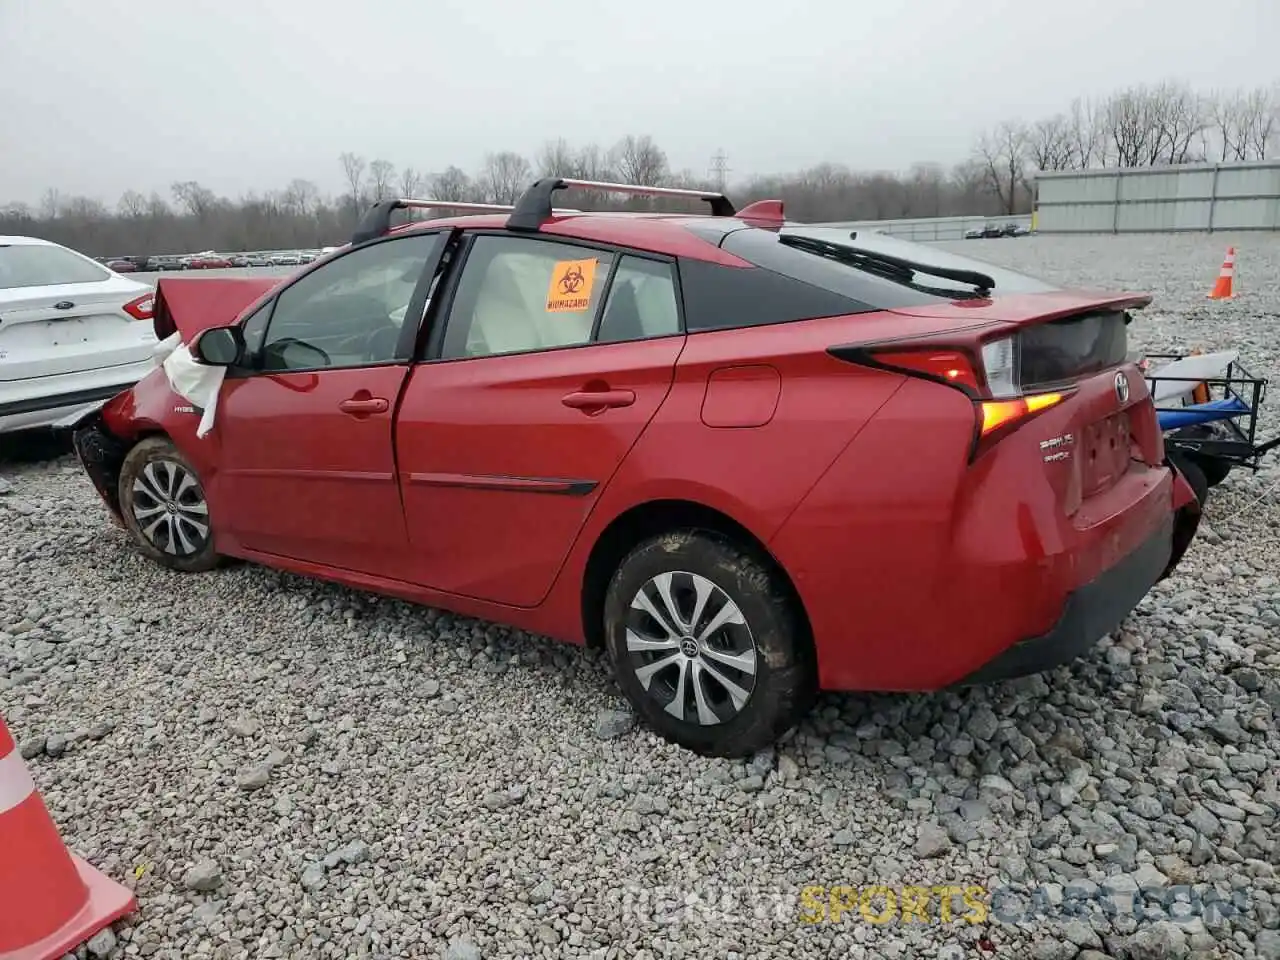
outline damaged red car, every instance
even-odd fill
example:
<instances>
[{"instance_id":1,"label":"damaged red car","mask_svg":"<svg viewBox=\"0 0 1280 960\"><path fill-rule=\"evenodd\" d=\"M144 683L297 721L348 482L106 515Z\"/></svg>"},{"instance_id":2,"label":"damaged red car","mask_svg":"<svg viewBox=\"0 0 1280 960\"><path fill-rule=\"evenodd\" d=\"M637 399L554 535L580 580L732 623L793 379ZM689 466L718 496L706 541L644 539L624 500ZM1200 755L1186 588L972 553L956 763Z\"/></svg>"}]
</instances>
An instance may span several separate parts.
<instances>
[{"instance_id":1,"label":"damaged red car","mask_svg":"<svg viewBox=\"0 0 1280 960\"><path fill-rule=\"evenodd\" d=\"M155 332L215 385L199 396L168 362L129 390L68 422L80 460L104 501L144 554L177 571L207 571L224 558L239 558L607 649L622 689L648 724L668 740L706 754L742 756L769 744L803 717L818 691L921 691L1015 676L1070 662L1119 624L1186 551L1199 519L1199 500L1167 456L1145 381L1128 358L1127 326L1148 295L1066 290L990 265L880 235L788 223L775 200L736 210L722 194L554 179L537 181L512 208L393 199L372 206L351 243L289 277L158 281ZM710 214L586 213L552 208L560 189L694 196L711 203ZM398 210L449 207L449 217L391 225Z\"/></svg>"}]
</instances>

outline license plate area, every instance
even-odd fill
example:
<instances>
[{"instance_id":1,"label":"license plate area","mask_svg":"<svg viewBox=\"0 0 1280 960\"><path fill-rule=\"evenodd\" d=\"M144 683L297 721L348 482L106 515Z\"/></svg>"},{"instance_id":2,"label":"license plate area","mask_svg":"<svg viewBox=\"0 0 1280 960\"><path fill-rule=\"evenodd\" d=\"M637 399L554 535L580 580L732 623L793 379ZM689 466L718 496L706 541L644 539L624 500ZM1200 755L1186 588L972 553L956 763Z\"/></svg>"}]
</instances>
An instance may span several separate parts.
<instances>
[{"instance_id":1,"label":"license plate area","mask_svg":"<svg viewBox=\"0 0 1280 960\"><path fill-rule=\"evenodd\" d=\"M1129 469L1132 456L1132 441L1129 414L1123 411L1089 425L1082 431L1081 456L1081 483L1083 496L1087 497L1100 493L1114 485Z\"/></svg>"}]
</instances>

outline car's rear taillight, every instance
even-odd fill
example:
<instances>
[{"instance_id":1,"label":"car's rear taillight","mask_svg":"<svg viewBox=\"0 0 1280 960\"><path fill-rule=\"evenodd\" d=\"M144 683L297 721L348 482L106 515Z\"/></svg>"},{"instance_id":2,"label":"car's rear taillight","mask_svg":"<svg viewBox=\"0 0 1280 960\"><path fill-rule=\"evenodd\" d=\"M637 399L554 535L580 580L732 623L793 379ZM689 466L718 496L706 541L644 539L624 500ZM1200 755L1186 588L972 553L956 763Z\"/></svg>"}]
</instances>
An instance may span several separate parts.
<instances>
[{"instance_id":1,"label":"car's rear taillight","mask_svg":"<svg viewBox=\"0 0 1280 960\"><path fill-rule=\"evenodd\" d=\"M984 342L981 348L981 357L985 375L985 381L990 396L994 398L1009 398L1018 396L1020 392L1017 371L1017 340L1012 337L1007 337Z\"/></svg>"},{"instance_id":2,"label":"car's rear taillight","mask_svg":"<svg viewBox=\"0 0 1280 960\"><path fill-rule=\"evenodd\" d=\"M934 380L959 388L973 396L980 395L981 389L978 374L970 357L965 351L949 349L910 349L906 350L880 350L870 351L870 356L876 364L916 376Z\"/></svg>"},{"instance_id":3,"label":"car's rear taillight","mask_svg":"<svg viewBox=\"0 0 1280 960\"><path fill-rule=\"evenodd\" d=\"M124 304L122 310L133 319L140 321L149 321L153 319L154 313L154 293L147 293Z\"/></svg>"},{"instance_id":4,"label":"car's rear taillight","mask_svg":"<svg viewBox=\"0 0 1280 960\"><path fill-rule=\"evenodd\" d=\"M1018 398L999 400L984 400L977 403L978 411L977 435L973 456L975 457L998 440L1031 417L1061 403L1067 396L1063 391L1033 394Z\"/></svg>"},{"instance_id":5,"label":"car's rear taillight","mask_svg":"<svg viewBox=\"0 0 1280 960\"><path fill-rule=\"evenodd\" d=\"M967 348L951 347L836 348L830 352L840 358L944 384L962 392L972 400L975 414L974 437L970 460L975 459L1000 439L1034 416L1059 404L1069 395L1069 391L1022 393L1017 382L1017 344L1011 337L984 342L980 349L980 362Z\"/></svg>"}]
</instances>

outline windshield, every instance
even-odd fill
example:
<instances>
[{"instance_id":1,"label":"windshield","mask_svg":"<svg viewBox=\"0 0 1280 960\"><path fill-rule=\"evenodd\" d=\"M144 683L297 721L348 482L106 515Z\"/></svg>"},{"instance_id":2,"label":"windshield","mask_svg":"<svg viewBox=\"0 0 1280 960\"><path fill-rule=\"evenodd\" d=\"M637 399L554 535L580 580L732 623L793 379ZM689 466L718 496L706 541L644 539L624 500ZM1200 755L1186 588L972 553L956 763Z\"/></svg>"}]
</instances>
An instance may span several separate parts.
<instances>
[{"instance_id":1,"label":"windshield","mask_svg":"<svg viewBox=\"0 0 1280 960\"><path fill-rule=\"evenodd\" d=\"M20 244L16 245L0 245L0 289L33 287L51 285L100 282L110 278L111 274L90 260L61 247L41 244Z\"/></svg>"}]
</instances>

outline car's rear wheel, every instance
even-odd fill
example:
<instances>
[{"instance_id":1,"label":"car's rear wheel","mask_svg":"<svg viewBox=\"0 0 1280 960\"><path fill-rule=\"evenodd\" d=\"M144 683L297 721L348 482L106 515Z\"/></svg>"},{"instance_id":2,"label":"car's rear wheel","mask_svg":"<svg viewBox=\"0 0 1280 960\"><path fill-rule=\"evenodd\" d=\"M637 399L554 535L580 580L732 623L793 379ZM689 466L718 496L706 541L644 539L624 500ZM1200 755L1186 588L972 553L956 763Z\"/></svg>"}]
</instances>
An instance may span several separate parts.
<instances>
[{"instance_id":1,"label":"car's rear wheel","mask_svg":"<svg viewBox=\"0 0 1280 960\"><path fill-rule=\"evenodd\" d=\"M685 530L666 533L640 544L622 561L608 588L604 610L606 643L620 686L639 714L664 738L703 755L745 757L774 742L796 724L811 707L816 689L816 672L810 639L794 600L779 578L760 559L731 541L710 532Z\"/></svg>"},{"instance_id":2,"label":"car's rear wheel","mask_svg":"<svg viewBox=\"0 0 1280 960\"><path fill-rule=\"evenodd\" d=\"M126 455L119 478L118 488L122 517L137 546L149 558L169 568L185 572L197 572L212 569L218 562L204 489L194 468L171 441L162 437L150 437L139 442Z\"/></svg>"}]
</instances>

